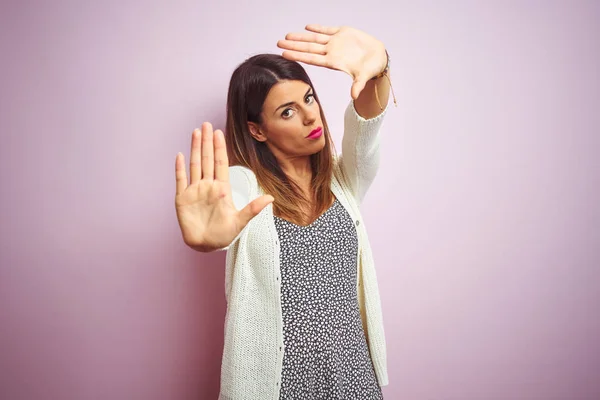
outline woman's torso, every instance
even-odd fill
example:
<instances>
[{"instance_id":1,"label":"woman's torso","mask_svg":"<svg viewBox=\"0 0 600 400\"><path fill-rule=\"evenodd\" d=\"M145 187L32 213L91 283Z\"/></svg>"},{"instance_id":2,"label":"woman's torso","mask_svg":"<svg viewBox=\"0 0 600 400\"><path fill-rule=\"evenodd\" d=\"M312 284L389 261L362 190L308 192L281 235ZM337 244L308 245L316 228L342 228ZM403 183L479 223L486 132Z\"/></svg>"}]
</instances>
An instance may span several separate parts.
<instances>
[{"instance_id":1,"label":"woman's torso","mask_svg":"<svg viewBox=\"0 0 600 400\"><path fill-rule=\"evenodd\" d=\"M280 261L281 275L281 295L284 326L284 356L280 399L357 399L366 400L383 398L376 379L362 326L358 302L356 284L358 240L354 222L341 203L334 197L331 206L317 218L304 227L277 216L273 216L281 245Z\"/></svg>"}]
</instances>

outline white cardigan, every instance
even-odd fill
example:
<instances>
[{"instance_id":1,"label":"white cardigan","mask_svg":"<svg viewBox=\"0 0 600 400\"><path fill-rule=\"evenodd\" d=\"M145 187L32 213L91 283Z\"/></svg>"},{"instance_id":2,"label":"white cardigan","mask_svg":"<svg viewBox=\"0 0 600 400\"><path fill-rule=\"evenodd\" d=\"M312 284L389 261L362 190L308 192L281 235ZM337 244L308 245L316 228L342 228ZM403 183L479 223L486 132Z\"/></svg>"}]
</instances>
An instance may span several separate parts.
<instances>
[{"instance_id":1,"label":"white cardigan","mask_svg":"<svg viewBox=\"0 0 600 400\"><path fill-rule=\"evenodd\" d=\"M278 400L282 374L282 363L284 351L283 324L280 291L279 241L273 217L273 206L269 203L244 229L231 244L221 250L227 250L225 274L225 291L227 302L219 400ZM379 140L378 135L387 107L379 116L366 120L357 113L352 99L344 114L344 134L342 142L342 153L336 159L331 188L333 193L355 221L359 243L357 269L357 287L362 320L368 345L379 385L384 386L388 384L385 338L379 292L372 254L364 223L360 215L359 206L375 176L379 165ZM229 168L233 200L236 208L241 209L252 200L264 194L251 170L241 166L233 166Z\"/></svg>"}]
</instances>

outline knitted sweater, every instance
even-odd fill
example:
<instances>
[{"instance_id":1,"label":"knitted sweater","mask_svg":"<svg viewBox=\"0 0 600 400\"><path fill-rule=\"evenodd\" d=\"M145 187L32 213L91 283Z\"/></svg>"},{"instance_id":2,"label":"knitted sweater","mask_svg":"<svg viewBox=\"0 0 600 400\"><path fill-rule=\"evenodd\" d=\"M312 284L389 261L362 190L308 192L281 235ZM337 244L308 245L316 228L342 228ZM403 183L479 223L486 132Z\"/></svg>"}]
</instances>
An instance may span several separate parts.
<instances>
[{"instance_id":1,"label":"knitted sweater","mask_svg":"<svg viewBox=\"0 0 600 400\"><path fill-rule=\"evenodd\" d=\"M227 302L219 400L278 400L282 373L282 363L284 351L283 324L280 291L281 286L279 243L273 216L273 206L269 203L242 231L230 245L221 250L227 250L225 274L225 292ZM357 113L351 100L344 113L344 135L342 141L342 153L335 159L331 190L355 221L359 244L357 270L357 288L363 326L379 386L388 385L385 338L379 292L373 258L365 226L360 214L359 206L375 176L379 165L379 140L378 135L386 110L375 118L364 119ZM231 166L229 170L233 201L237 209L241 209L252 200L264 194L251 170L241 166Z\"/></svg>"}]
</instances>

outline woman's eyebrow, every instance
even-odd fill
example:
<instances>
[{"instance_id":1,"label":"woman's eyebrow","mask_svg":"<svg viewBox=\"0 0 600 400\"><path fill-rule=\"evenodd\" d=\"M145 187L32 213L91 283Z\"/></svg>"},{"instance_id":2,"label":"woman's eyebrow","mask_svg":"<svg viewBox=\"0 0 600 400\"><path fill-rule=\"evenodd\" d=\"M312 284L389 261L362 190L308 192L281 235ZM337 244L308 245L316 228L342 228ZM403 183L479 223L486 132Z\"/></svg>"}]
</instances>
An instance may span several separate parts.
<instances>
[{"instance_id":1,"label":"woman's eyebrow","mask_svg":"<svg viewBox=\"0 0 600 400\"><path fill-rule=\"evenodd\" d=\"M280 108L289 106L295 104L295 102L293 101L281 105L275 109L274 113L276 113ZM304 97L305 97L311 92L312 88L313 87L309 87Z\"/></svg>"}]
</instances>

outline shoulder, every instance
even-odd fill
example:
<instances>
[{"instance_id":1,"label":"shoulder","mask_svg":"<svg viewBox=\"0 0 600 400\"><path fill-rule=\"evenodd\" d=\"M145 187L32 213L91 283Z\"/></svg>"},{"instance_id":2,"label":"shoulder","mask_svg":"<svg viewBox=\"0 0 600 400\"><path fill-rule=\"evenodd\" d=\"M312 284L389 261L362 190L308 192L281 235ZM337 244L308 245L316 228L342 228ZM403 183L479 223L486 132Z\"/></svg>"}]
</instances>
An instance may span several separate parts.
<instances>
[{"instance_id":1,"label":"shoulder","mask_svg":"<svg viewBox=\"0 0 600 400\"><path fill-rule=\"evenodd\" d=\"M258 183L255 175L253 171L245 166L237 165L229 167L229 180L232 190L233 191L242 194L249 199L256 197L258 190Z\"/></svg>"},{"instance_id":2,"label":"shoulder","mask_svg":"<svg viewBox=\"0 0 600 400\"><path fill-rule=\"evenodd\" d=\"M253 171L250 169L244 166L239 165L229 166L229 173L230 179L246 179L252 182L252 181L256 182L256 177Z\"/></svg>"}]
</instances>

